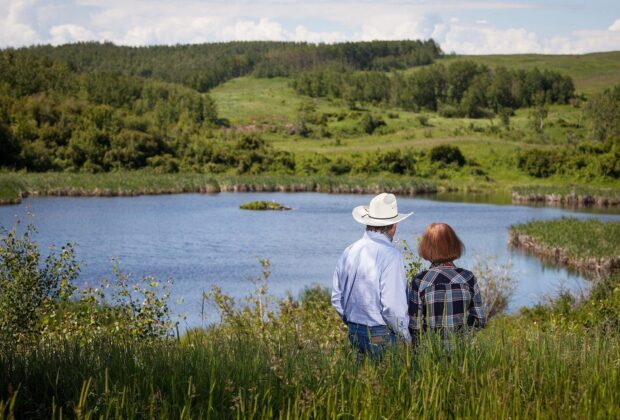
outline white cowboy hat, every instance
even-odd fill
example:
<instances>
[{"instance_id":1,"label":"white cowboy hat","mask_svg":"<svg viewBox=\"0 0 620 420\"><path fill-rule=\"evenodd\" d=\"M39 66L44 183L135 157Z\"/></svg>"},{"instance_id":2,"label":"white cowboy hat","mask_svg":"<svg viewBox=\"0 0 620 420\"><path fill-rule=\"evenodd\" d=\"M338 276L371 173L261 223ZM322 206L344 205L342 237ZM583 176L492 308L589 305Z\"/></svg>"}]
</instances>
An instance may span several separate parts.
<instances>
[{"instance_id":1,"label":"white cowboy hat","mask_svg":"<svg viewBox=\"0 0 620 420\"><path fill-rule=\"evenodd\" d=\"M371 201L369 206L359 206L354 208L352 212L353 218L359 223L372 226L386 226L400 222L414 213L403 214L399 214L398 211L396 198L394 194L383 193L374 197Z\"/></svg>"}]
</instances>

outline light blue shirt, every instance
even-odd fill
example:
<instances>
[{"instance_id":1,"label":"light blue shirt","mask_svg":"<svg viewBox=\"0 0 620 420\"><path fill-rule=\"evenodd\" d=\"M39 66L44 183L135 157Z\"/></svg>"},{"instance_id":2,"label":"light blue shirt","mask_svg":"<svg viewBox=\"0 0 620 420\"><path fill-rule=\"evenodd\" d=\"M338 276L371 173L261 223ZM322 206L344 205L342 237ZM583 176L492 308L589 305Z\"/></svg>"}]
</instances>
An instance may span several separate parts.
<instances>
[{"instance_id":1,"label":"light blue shirt","mask_svg":"<svg viewBox=\"0 0 620 420\"><path fill-rule=\"evenodd\" d=\"M369 326L388 325L405 339L410 340L408 328L408 313L407 286L405 276L403 255L384 234L366 231L362 238L351 245L345 250L339 260L333 276L332 304L340 315L345 321Z\"/></svg>"}]
</instances>

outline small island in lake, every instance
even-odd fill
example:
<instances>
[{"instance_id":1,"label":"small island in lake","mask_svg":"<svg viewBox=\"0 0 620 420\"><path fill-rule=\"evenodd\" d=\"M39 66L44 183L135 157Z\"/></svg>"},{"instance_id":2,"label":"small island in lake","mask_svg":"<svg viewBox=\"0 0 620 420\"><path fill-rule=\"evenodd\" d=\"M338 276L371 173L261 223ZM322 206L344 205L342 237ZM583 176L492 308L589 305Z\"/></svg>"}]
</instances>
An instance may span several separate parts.
<instances>
[{"instance_id":1,"label":"small island in lake","mask_svg":"<svg viewBox=\"0 0 620 420\"><path fill-rule=\"evenodd\" d=\"M252 202L245 203L240 206L240 209L249 210L277 210L275 211L291 210L291 208L283 205L274 201L254 201Z\"/></svg>"}]
</instances>

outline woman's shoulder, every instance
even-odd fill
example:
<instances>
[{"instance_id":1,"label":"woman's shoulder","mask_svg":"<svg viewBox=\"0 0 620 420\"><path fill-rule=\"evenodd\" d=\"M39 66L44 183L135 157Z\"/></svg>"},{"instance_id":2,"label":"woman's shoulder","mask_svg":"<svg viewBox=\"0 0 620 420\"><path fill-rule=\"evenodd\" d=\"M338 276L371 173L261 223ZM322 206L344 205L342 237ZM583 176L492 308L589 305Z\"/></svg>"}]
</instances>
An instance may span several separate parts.
<instances>
[{"instance_id":1,"label":"woman's shoulder","mask_svg":"<svg viewBox=\"0 0 620 420\"><path fill-rule=\"evenodd\" d=\"M418 281L422 280L428 273L430 271L427 269L423 270L422 270L416 273L411 279L413 281L417 280Z\"/></svg>"},{"instance_id":2,"label":"woman's shoulder","mask_svg":"<svg viewBox=\"0 0 620 420\"><path fill-rule=\"evenodd\" d=\"M474 277L474 273L469 270L461 267L455 267L455 271L464 277Z\"/></svg>"},{"instance_id":3,"label":"woman's shoulder","mask_svg":"<svg viewBox=\"0 0 620 420\"><path fill-rule=\"evenodd\" d=\"M456 267L455 270L464 281L471 287L475 287L476 281L477 283L476 277L472 271L460 267Z\"/></svg>"}]
</instances>

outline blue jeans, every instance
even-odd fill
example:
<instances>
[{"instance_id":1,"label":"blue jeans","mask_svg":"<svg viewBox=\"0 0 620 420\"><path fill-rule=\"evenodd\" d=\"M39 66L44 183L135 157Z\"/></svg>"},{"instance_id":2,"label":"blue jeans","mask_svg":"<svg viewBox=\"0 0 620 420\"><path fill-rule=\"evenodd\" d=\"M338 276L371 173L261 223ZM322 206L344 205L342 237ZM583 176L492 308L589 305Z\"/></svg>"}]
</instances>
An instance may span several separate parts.
<instances>
[{"instance_id":1,"label":"blue jeans","mask_svg":"<svg viewBox=\"0 0 620 420\"><path fill-rule=\"evenodd\" d=\"M349 332L348 337L351 344L357 351L360 357L368 355L373 359L379 359L386 346L392 346L396 344L396 336L394 332L385 325L368 327L370 326L348 322Z\"/></svg>"}]
</instances>

